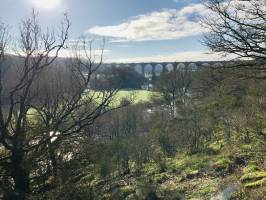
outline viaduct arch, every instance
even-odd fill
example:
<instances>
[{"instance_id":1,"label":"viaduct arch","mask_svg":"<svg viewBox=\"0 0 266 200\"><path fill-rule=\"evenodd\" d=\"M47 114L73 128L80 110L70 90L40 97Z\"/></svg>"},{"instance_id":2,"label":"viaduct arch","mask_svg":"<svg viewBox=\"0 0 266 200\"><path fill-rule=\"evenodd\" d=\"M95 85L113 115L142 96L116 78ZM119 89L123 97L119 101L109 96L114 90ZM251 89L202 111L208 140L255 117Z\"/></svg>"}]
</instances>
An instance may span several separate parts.
<instances>
[{"instance_id":1,"label":"viaduct arch","mask_svg":"<svg viewBox=\"0 0 266 200\"><path fill-rule=\"evenodd\" d=\"M197 70L199 68L209 66L219 66L223 65L226 61L199 61L197 62L153 62L133 63L109 63L103 64L103 68L108 67L129 67L133 68L136 72L142 75L147 78L151 77L154 78L158 76L162 73L178 69L178 68L182 68L189 67L193 70Z\"/></svg>"}]
</instances>

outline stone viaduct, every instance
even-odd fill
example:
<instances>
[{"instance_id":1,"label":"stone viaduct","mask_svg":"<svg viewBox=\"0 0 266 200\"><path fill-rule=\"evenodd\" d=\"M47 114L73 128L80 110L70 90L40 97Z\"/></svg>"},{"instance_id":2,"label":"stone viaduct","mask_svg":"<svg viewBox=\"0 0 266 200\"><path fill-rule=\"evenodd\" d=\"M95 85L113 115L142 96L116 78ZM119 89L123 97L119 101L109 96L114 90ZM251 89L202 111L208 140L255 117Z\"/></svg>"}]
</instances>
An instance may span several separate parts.
<instances>
[{"instance_id":1,"label":"stone viaduct","mask_svg":"<svg viewBox=\"0 0 266 200\"><path fill-rule=\"evenodd\" d=\"M159 76L162 72L175 70L179 68L183 68L188 67L193 70L196 70L201 67L208 66L219 66L224 65L222 64L226 62L216 61L200 61L196 62L153 62L133 63L109 63L103 64L102 69L106 68L107 67L129 67L134 68L134 70L145 77L150 77Z\"/></svg>"}]
</instances>

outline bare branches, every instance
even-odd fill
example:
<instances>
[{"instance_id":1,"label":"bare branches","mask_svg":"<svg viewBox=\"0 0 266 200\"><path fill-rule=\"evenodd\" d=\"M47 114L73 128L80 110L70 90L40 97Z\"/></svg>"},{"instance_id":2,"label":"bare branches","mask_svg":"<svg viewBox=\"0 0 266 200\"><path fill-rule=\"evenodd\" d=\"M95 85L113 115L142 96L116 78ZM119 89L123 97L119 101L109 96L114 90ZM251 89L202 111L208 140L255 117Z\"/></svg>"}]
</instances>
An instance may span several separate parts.
<instances>
[{"instance_id":1,"label":"bare branches","mask_svg":"<svg viewBox=\"0 0 266 200\"><path fill-rule=\"evenodd\" d=\"M16 51L18 54L16 64L9 67L9 75L5 77L5 104L1 103L1 86L0 95L0 145L4 147L9 153L11 166L8 170L14 180L16 192L21 191L19 199L23 199L25 195L30 189L30 176L48 178L45 174L48 174L56 176L57 164L56 158L58 149L63 142L83 137L88 131L90 127L98 117L115 108L111 108L110 104L117 91L117 88L111 88L103 92L99 92L91 89L90 84L91 78L101 66L103 61L104 46L104 42L100 49L95 51L93 46L93 42L85 39L79 41L73 46L74 57L66 59L57 59L61 50L65 48L68 37L70 22L66 14L61 24L61 31L57 33L48 29L44 33L38 21L37 14L33 11L31 17L23 21L20 28L20 39ZM0 57L2 61L6 44L5 30L0 28ZM0 72L0 83L2 83L3 76ZM0 157L0 168L3 163ZM39 172L38 167L44 169ZM24 163L29 164L25 168Z\"/></svg>"},{"instance_id":2,"label":"bare branches","mask_svg":"<svg viewBox=\"0 0 266 200\"><path fill-rule=\"evenodd\" d=\"M61 49L65 48L65 44L68 38L68 33L70 25L69 19L65 16L62 22L61 30L57 37L54 31L50 31L48 28L46 33L43 33L37 19L37 14L33 10L31 17L23 21L22 21L20 29L20 39L17 46L16 52L18 53L18 57L13 57L16 61L16 65L9 64L8 69L9 74L4 76L2 72L5 50L7 43L7 28L1 24L0 29L0 145L10 152L10 158L11 166L8 173L11 174L15 184L15 189L19 191L23 191L18 198L20 199L24 199L25 194L29 189L29 181L28 176L30 169L23 169L22 163L27 162L25 151L25 149L28 144L31 133L29 118L28 114L35 101L36 93L34 90L35 84L41 75L48 67L52 65L58 56ZM4 90L5 103L2 102L3 96L2 90ZM41 133L42 137L44 134L42 131Z\"/></svg>"},{"instance_id":3,"label":"bare branches","mask_svg":"<svg viewBox=\"0 0 266 200\"><path fill-rule=\"evenodd\" d=\"M210 17L204 19L203 22L204 26L211 32L205 34L203 40L204 44L208 46L212 51L216 52L227 53L231 53L236 55L240 58L251 59L255 60L260 63L264 62L266 58L266 11L266 7L263 1L257 1L253 0L249 1L233 0L226 1L224 0L210 0L206 2L206 6L209 10L211 12Z\"/></svg>"},{"instance_id":4,"label":"bare branches","mask_svg":"<svg viewBox=\"0 0 266 200\"><path fill-rule=\"evenodd\" d=\"M3 23L0 22L0 62L4 59L5 53L5 49L6 49L9 36L8 34L8 30L7 26Z\"/></svg>"},{"instance_id":5,"label":"bare branches","mask_svg":"<svg viewBox=\"0 0 266 200\"><path fill-rule=\"evenodd\" d=\"M193 79L192 80L193 73L193 69L189 66L181 66L183 67L179 67L173 71L166 73L161 75L159 82L156 84L156 88L163 94L163 96L170 108L170 113L172 118L176 117L177 107L177 105L180 105L187 106L188 102L189 93L192 85Z\"/></svg>"},{"instance_id":6,"label":"bare branches","mask_svg":"<svg viewBox=\"0 0 266 200\"><path fill-rule=\"evenodd\" d=\"M2 106L2 100L3 82L3 67L5 59L5 56L8 39L9 36L8 35L7 26L4 24L0 22L0 142L2 142L4 137L5 137L6 132L4 129L5 125L4 121L4 117L3 110L1 104ZM5 146L9 146L4 142L3 145Z\"/></svg>"},{"instance_id":7,"label":"bare branches","mask_svg":"<svg viewBox=\"0 0 266 200\"><path fill-rule=\"evenodd\" d=\"M67 73L62 77L57 76L55 79L50 76L49 83L41 86L44 87L49 87L46 89L47 93L45 96L39 95L41 98L39 102L43 102L41 104L34 106L34 107L41 112L39 113L45 121L49 121L46 117L51 116L49 125L51 130L56 131L60 131L62 138L62 136L80 132L85 127L90 126L95 119L106 111L110 102L117 91L117 89L110 89L110 91L98 92L89 89L89 84L91 77L101 65L103 58L103 48L97 62L93 57L92 41L88 42L84 40L77 42L73 48L75 57L70 59L66 64L65 72ZM50 93L55 90L55 85L59 86L53 94ZM61 85L55 82L62 81Z\"/></svg>"}]
</instances>

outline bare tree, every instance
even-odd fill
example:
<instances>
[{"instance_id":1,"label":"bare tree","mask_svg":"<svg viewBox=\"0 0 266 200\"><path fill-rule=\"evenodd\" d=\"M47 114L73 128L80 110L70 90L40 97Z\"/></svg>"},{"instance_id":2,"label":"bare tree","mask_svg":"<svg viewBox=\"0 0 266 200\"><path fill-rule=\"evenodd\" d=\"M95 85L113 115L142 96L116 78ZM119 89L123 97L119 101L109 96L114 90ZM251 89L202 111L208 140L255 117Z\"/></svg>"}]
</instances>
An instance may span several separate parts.
<instances>
[{"instance_id":1,"label":"bare tree","mask_svg":"<svg viewBox=\"0 0 266 200\"><path fill-rule=\"evenodd\" d=\"M6 157L1 158L1 166L4 166L7 176L13 177L9 180L10 188L14 188L14 196L7 197L5 198L18 199L25 199L26 195L30 189L29 185L30 183L30 172L28 164L25 159L28 153L25 148L28 131L28 113L32 100L31 89L34 82L42 71L47 67L54 62L57 57L59 52L64 46L68 36L69 22L67 16L62 23L62 29L60 34L57 39L53 32L48 32L43 35L37 21L36 13L33 10L32 17L22 22L20 38L20 50L18 50L19 56L22 63L21 65L15 67L16 74L11 79L15 79L12 85L8 85L9 82L2 79L8 78L8 75L0 73L1 86L5 87L0 90L0 99L4 97L3 91L6 90L6 95L8 96L8 100L6 104L1 103L0 110L1 135L0 140L1 144L8 152ZM5 39L1 46L2 51L1 55L4 55ZM5 35L5 31L2 31L3 35ZM53 52L55 56L51 56Z\"/></svg>"},{"instance_id":2,"label":"bare tree","mask_svg":"<svg viewBox=\"0 0 266 200\"><path fill-rule=\"evenodd\" d=\"M242 0L208 0L205 5L211 13L210 15L203 20L203 24L209 31L204 36L203 42L214 52L234 54L238 56L238 58L245 59L252 59L257 66L265 64L266 56L266 17L266 8L264 0L259 1L255 0L246 1ZM265 66L262 66L262 70L265 70ZM250 62L248 64L250 67Z\"/></svg>"},{"instance_id":3,"label":"bare tree","mask_svg":"<svg viewBox=\"0 0 266 200\"><path fill-rule=\"evenodd\" d=\"M170 109L170 115L175 118L177 110L176 104L182 105L186 105L189 94L189 89L191 89L192 81L192 72L193 74L191 67L187 66L184 67L179 67L175 70L167 73L163 73L160 78L156 85L156 89L162 93L164 98Z\"/></svg>"},{"instance_id":4,"label":"bare tree","mask_svg":"<svg viewBox=\"0 0 266 200\"><path fill-rule=\"evenodd\" d=\"M6 189L5 190L5 199L26 199L27 195L36 192L38 193L49 189L55 184L57 179L58 161L60 157L65 160L69 159L70 154L64 154L60 150L61 145L67 141L73 141L72 138L79 138L86 133L86 128L90 126L96 118L109 110L109 104L117 90L113 89L102 93L98 93L87 89L92 75L102 65L103 47L100 56L94 56L91 42L87 44L85 40L81 43L77 43L74 48L75 56L67 61L63 66L59 67L60 59L57 59L59 53L66 45L70 24L69 20L66 15L62 23L60 34L56 34L52 31L48 31L43 33L37 19L36 13L33 11L32 16L24 21L22 23L20 30L20 40L17 46L16 53L18 53L18 61L16 65L12 65L5 76L0 73L0 86L3 85L5 93L0 90L0 99L8 97L5 104L0 102L0 148L6 152L0 159L0 168L4 173L0 175L0 180L5 180ZM2 38L0 47L1 53L1 71L6 43L6 31L5 27L1 26L0 33ZM95 62L98 57L99 61Z\"/></svg>"},{"instance_id":5,"label":"bare tree","mask_svg":"<svg viewBox=\"0 0 266 200\"><path fill-rule=\"evenodd\" d=\"M7 26L4 24L0 22L0 94L4 93L3 92L3 74L6 56L6 51L8 39L8 35ZM4 115L2 109L0 109L0 142L2 142L4 137L3 128L3 127L5 124L3 123L4 117ZM0 171L1 169L0 176L1 176L0 181L0 193L4 191L2 190L5 189L5 183L7 179L6 177L2 177L5 171L3 170L1 166L0 167ZM6 161L5 160L5 159L7 155L6 149L3 148L1 144L0 147L0 162ZM0 105L4 104L3 103L3 100L2 95L0 95Z\"/></svg>"}]
</instances>

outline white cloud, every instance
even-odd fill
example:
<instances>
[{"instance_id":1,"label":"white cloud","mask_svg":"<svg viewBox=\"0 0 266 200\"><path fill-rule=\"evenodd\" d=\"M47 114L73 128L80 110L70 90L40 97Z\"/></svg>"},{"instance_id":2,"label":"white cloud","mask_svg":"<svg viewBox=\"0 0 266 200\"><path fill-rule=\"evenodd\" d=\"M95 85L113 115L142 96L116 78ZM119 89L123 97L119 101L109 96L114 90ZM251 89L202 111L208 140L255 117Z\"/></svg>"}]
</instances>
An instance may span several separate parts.
<instances>
[{"instance_id":1,"label":"white cloud","mask_svg":"<svg viewBox=\"0 0 266 200\"><path fill-rule=\"evenodd\" d=\"M103 58L111 53L111 50L106 49L102 51L103 50L97 49L95 49L91 51L92 58L93 60L97 60L100 59L101 56L103 56ZM62 49L59 53L59 57L71 57L75 56L75 52L72 51L74 50L68 49ZM84 51L80 51L82 52L79 52L79 56L84 58L86 57L86 53ZM51 54L52 56L55 55L55 52L52 52Z\"/></svg>"},{"instance_id":2,"label":"white cloud","mask_svg":"<svg viewBox=\"0 0 266 200\"><path fill-rule=\"evenodd\" d=\"M200 16L206 15L207 11L203 4L191 4L179 10L173 9L165 9L159 12L154 12L142 15L136 16L131 18L127 21L117 25L109 26L96 26L89 29L88 33L112 38L116 41L136 41L159 40L163 40L176 39L196 35L201 33L205 31L199 22Z\"/></svg>"},{"instance_id":3,"label":"white cloud","mask_svg":"<svg viewBox=\"0 0 266 200\"><path fill-rule=\"evenodd\" d=\"M220 54L215 53L211 53L207 51L188 51L186 52L180 52L167 55L156 55L152 56L136 57L125 58L117 59L108 59L107 62L129 63L153 62L185 62L190 61L188 62L205 61L219 61L231 59L236 58L232 55L226 57Z\"/></svg>"},{"instance_id":4,"label":"white cloud","mask_svg":"<svg viewBox=\"0 0 266 200\"><path fill-rule=\"evenodd\" d=\"M35 8L46 9L54 9L60 6L61 2L61 0L30 0L30 2Z\"/></svg>"}]
</instances>

